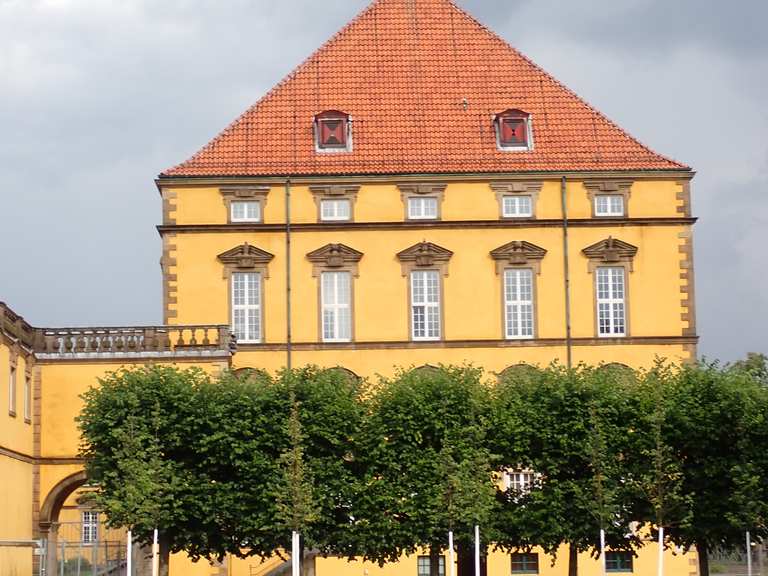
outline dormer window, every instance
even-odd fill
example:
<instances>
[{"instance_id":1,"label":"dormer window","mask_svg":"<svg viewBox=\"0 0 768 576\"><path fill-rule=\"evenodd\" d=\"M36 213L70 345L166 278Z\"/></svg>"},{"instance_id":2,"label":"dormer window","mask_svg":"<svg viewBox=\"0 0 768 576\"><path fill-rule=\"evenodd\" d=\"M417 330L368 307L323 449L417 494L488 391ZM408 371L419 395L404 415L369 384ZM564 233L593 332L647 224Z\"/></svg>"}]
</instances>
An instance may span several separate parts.
<instances>
[{"instance_id":1,"label":"dormer window","mask_svg":"<svg viewBox=\"0 0 768 576\"><path fill-rule=\"evenodd\" d=\"M328 111L320 114L315 117L315 129L316 149L320 152L343 152L351 150L351 119L349 115L338 111Z\"/></svg>"},{"instance_id":2,"label":"dormer window","mask_svg":"<svg viewBox=\"0 0 768 576\"><path fill-rule=\"evenodd\" d=\"M514 109L510 109L496 116L495 125L498 147L503 150L530 150L532 146L531 143L531 119L529 114L520 110Z\"/></svg>"}]
</instances>

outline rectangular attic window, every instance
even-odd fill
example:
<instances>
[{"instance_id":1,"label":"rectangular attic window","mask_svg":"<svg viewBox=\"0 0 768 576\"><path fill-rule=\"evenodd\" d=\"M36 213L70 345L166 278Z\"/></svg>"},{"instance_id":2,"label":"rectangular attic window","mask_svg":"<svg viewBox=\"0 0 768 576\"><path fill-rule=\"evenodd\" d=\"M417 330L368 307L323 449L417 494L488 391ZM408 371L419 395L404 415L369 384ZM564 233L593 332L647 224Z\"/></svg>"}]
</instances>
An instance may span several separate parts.
<instances>
[{"instance_id":1,"label":"rectangular attic window","mask_svg":"<svg viewBox=\"0 0 768 576\"><path fill-rule=\"evenodd\" d=\"M320 114L315 118L315 130L316 146L318 151L339 152L349 151L350 147L350 118L346 113L335 111L328 111Z\"/></svg>"}]
</instances>

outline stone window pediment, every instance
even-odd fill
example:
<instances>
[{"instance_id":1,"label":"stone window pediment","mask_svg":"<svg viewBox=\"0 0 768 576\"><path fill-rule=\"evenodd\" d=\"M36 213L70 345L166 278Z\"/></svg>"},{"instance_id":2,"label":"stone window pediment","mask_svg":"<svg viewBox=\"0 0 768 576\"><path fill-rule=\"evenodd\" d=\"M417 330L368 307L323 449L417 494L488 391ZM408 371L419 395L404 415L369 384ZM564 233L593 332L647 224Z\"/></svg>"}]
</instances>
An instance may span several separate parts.
<instances>
[{"instance_id":1,"label":"stone window pediment","mask_svg":"<svg viewBox=\"0 0 768 576\"><path fill-rule=\"evenodd\" d=\"M547 254L547 250L529 242L523 241L512 241L490 252L491 257L496 261L496 273L500 275L504 268L512 266L515 267L529 267L534 269L538 275L540 272L540 263L543 258Z\"/></svg>"},{"instance_id":2,"label":"stone window pediment","mask_svg":"<svg viewBox=\"0 0 768 576\"><path fill-rule=\"evenodd\" d=\"M364 255L363 253L343 244L337 243L332 243L324 246L305 255L309 261L313 263L313 276L316 276L324 270L348 270L352 272L354 276L358 276L358 264Z\"/></svg>"},{"instance_id":3,"label":"stone window pediment","mask_svg":"<svg viewBox=\"0 0 768 576\"><path fill-rule=\"evenodd\" d=\"M406 276L412 270L422 268L436 268L440 270L444 276L448 276L448 264L454 252L430 242L423 241L408 248L398 253L397 258L401 263L403 276Z\"/></svg>"},{"instance_id":4,"label":"stone window pediment","mask_svg":"<svg viewBox=\"0 0 768 576\"><path fill-rule=\"evenodd\" d=\"M583 249L582 252L589 260L589 271L593 272L597 266L625 266L629 271L633 271L633 260L639 248L626 242L610 237Z\"/></svg>"},{"instance_id":5,"label":"stone window pediment","mask_svg":"<svg viewBox=\"0 0 768 576\"><path fill-rule=\"evenodd\" d=\"M416 219L411 214L409 210L409 199L414 198L435 198L437 210L435 216L427 219L440 220L442 217L442 205L447 184L443 183L412 183L401 183L397 185L401 195L405 211L405 220L412 220Z\"/></svg>"},{"instance_id":6,"label":"stone window pediment","mask_svg":"<svg viewBox=\"0 0 768 576\"><path fill-rule=\"evenodd\" d=\"M585 181L584 183L591 206L592 217L606 217L597 213L596 206L596 198L599 196L621 196L623 205L622 215L617 217L623 218L627 217L629 201L633 180L609 180L605 181Z\"/></svg>"},{"instance_id":7,"label":"stone window pediment","mask_svg":"<svg viewBox=\"0 0 768 576\"><path fill-rule=\"evenodd\" d=\"M274 255L261 249L251 245L247 242L218 255L218 260L225 265L225 277L229 275L232 271L263 271L265 279L268 276L267 271L268 265L274 257Z\"/></svg>"},{"instance_id":8,"label":"stone window pediment","mask_svg":"<svg viewBox=\"0 0 768 576\"><path fill-rule=\"evenodd\" d=\"M266 205L270 187L266 185L259 185L257 186L229 187L220 188L220 192L227 211L227 221L233 224L232 211L232 202L258 202L260 216L257 222L263 222L264 218L264 210Z\"/></svg>"}]
</instances>

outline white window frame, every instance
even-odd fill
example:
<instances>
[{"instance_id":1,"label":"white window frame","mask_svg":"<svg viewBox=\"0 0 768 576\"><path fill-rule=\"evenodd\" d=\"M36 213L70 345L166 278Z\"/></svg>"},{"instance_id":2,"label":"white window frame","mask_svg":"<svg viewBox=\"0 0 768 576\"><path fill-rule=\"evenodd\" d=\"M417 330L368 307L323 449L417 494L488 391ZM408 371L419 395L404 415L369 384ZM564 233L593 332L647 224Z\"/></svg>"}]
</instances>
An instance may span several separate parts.
<instances>
[{"instance_id":1,"label":"white window frame","mask_svg":"<svg viewBox=\"0 0 768 576\"><path fill-rule=\"evenodd\" d=\"M24 387L24 398L23 400L24 404L23 408L24 412L24 418L25 422L31 422L32 408L32 378L30 374L25 374Z\"/></svg>"},{"instance_id":2,"label":"white window frame","mask_svg":"<svg viewBox=\"0 0 768 576\"><path fill-rule=\"evenodd\" d=\"M321 337L323 342L350 342L352 338L352 274L348 271L322 271L320 275L321 325ZM347 284L346 292L347 302L341 301L339 288L342 277ZM327 289L330 285L326 283L326 279L332 279L333 289L328 294ZM344 332L346 328L346 336L339 336ZM334 302L328 302L329 298Z\"/></svg>"},{"instance_id":3,"label":"white window frame","mask_svg":"<svg viewBox=\"0 0 768 576\"><path fill-rule=\"evenodd\" d=\"M505 491L508 490L513 490L520 494L528 494L534 487L538 479L538 475L533 471L529 469L510 469L505 471L503 481Z\"/></svg>"},{"instance_id":4,"label":"white window frame","mask_svg":"<svg viewBox=\"0 0 768 576\"><path fill-rule=\"evenodd\" d=\"M350 221L352 217L352 201L348 198L322 198L320 201L320 217L321 221ZM324 207L329 205L334 206L333 213L328 215L324 212ZM344 204L347 206L346 213L340 215L338 207Z\"/></svg>"},{"instance_id":5,"label":"white window frame","mask_svg":"<svg viewBox=\"0 0 768 576\"><path fill-rule=\"evenodd\" d=\"M620 194L596 194L594 197L594 213L596 217L624 217L626 213L625 196ZM604 199L606 203L605 210L600 209L600 201ZM619 208L617 209L613 204L614 200L619 200Z\"/></svg>"},{"instance_id":6,"label":"white window frame","mask_svg":"<svg viewBox=\"0 0 768 576\"><path fill-rule=\"evenodd\" d=\"M529 218L533 216L533 195L522 195L516 194L514 195L506 195L502 196L502 216L505 218ZM525 212L520 211L521 203L522 198L528 200L528 210ZM508 212L508 208L512 208L514 206L514 210ZM509 203L513 206L508 206L508 201L512 201Z\"/></svg>"},{"instance_id":7,"label":"white window frame","mask_svg":"<svg viewBox=\"0 0 768 576\"><path fill-rule=\"evenodd\" d=\"M15 418L17 411L17 367L11 364L9 374L8 387L9 415L14 416Z\"/></svg>"},{"instance_id":8,"label":"white window frame","mask_svg":"<svg viewBox=\"0 0 768 576\"><path fill-rule=\"evenodd\" d=\"M599 337L607 338L616 337L625 337L627 333L627 286L626 269L622 267L606 267L598 266L595 270L595 285L597 332ZM620 279L619 287L621 286L620 297L617 293L617 285L613 280ZM601 283L605 279L606 290L601 291Z\"/></svg>"},{"instance_id":9,"label":"white window frame","mask_svg":"<svg viewBox=\"0 0 768 576\"><path fill-rule=\"evenodd\" d=\"M81 513L81 540L84 545L91 545L98 542L99 528L99 513L91 510L83 510Z\"/></svg>"},{"instance_id":10,"label":"white window frame","mask_svg":"<svg viewBox=\"0 0 768 576\"><path fill-rule=\"evenodd\" d=\"M407 197L407 211L409 220L438 220L440 216L440 199L436 196L427 196L416 195ZM427 214L425 209L428 201L434 202L434 214Z\"/></svg>"},{"instance_id":11,"label":"white window frame","mask_svg":"<svg viewBox=\"0 0 768 576\"><path fill-rule=\"evenodd\" d=\"M417 576L429 576L431 573L431 557L426 555L421 555L417 557ZM446 576L446 561L444 555L440 555L438 558L438 572L440 576Z\"/></svg>"},{"instance_id":12,"label":"white window frame","mask_svg":"<svg viewBox=\"0 0 768 576\"><path fill-rule=\"evenodd\" d=\"M441 271L432 269L430 270L414 270L410 272L410 311L411 337L413 341L439 341L442 337L442 316ZM429 279L436 280L435 295L437 301L430 301L427 286ZM417 323L416 318L418 309L423 315L423 330L419 330L422 334L417 334ZM416 278L421 278L421 293L416 289L417 283ZM436 326L436 332L432 330Z\"/></svg>"},{"instance_id":13,"label":"white window frame","mask_svg":"<svg viewBox=\"0 0 768 576\"><path fill-rule=\"evenodd\" d=\"M262 209L262 204L260 200L233 200L229 203L230 213L230 221L234 223L245 222L261 222L263 218ZM243 205L244 207L245 216L239 217L235 215L235 207L238 205ZM256 206L256 216L248 216L248 206Z\"/></svg>"},{"instance_id":14,"label":"white window frame","mask_svg":"<svg viewBox=\"0 0 768 576\"><path fill-rule=\"evenodd\" d=\"M232 316L231 321L232 331L237 337L238 343L261 343L263 336L263 322L262 309L263 294L262 285L263 279L261 272L232 272L231 277L230 299ZM238 281L241 278L245 280L245 284L242 288L244 292L245 303L236 303L238 286ZM249 329L247 319L250 312L255 312L256 326L252 333ZM236 317L238 312L244 312L244 331L239 332L238 323ZM255 291L256 297L254 302L249 301L249 291L255 282Z\"/></svg>"},{"instance_id":15,"label":"white window frame","mask_svg":"<svg viewBox=\"0 0 768 576\"><path fill-rule=\"evenodd\" d=\"M505 338L510 340L527 339L533 339L535 335L536 320L535 315L535 276L533 268L506 268L503 275L504 317L504 326ZM525 279L528 283L529 298L524 298L522 293L526 287L522 284ZM527 326L525 320L528 313L530 314L530 326ZM512 298L512 288L516 288L516 295ZM510 282L515 283L513 287ZM517 328L515 332L515 323Z\"/></svg>"}]
</instances>

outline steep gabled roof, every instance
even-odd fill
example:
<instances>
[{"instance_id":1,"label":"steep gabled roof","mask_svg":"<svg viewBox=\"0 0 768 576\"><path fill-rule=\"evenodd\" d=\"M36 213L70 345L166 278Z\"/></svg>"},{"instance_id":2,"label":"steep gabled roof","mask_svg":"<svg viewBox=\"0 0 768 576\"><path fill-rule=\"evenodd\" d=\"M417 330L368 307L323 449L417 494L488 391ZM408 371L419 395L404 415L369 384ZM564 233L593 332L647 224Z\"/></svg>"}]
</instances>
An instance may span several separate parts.
<instances>
[{"instance_id":1,"label":"steep gabled roof","mask_svg":"<svg viewBox=\"0 0 768 576\"><path fill-rule=\"evenodd\" d=\"M376 0L263 98L190 159L160 176L259 176L282 175L444 173L539 171L674 170L688 168L645 147L449 0ZM351 152L328 153L316 152L313 133L313 117L326 110L341 110L353 118L353 148ZM495 114L515 108L532 114L533 150L499 151L493 124Z\"/></svg>"}]
</instances>

